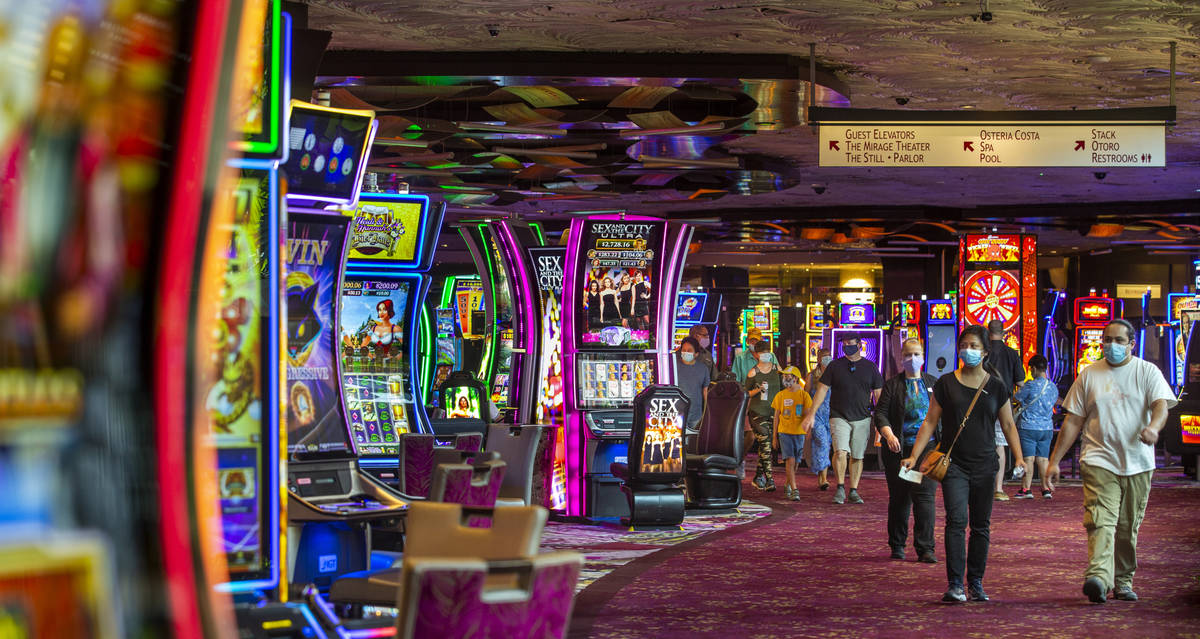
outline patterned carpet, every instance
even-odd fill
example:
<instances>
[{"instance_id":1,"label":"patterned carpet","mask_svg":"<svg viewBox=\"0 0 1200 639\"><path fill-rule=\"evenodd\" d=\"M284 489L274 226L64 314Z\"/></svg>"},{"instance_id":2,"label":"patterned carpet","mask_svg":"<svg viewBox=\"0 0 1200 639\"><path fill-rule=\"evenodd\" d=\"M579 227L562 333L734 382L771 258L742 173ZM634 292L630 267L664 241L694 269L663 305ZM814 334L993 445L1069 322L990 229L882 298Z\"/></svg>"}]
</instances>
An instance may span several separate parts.
<instances>
[{"instance_id":1,"label":"patterned carpet","mask_svg":"<svg viewBox=\"0 0 1200 639\"><path fill-rule=\"evenodd\" d=\"M1079 591L1086 560L1086 537L1082 527L1082 493L1077 485L1061 486L1054 498L997 503L993 512L991 553L985 583L992 602L949 605L938 603L946 582L944 565L916 564L910 538L909 561L890 561L886 541L886 485L879 475L865 477L860 487L866 505L832 505L829 492L818 492L811 474L801 478L802 501L785 501L782 491L762 494L747 486L746 495L775 510L772 517L672 546L617 568L578 594L570 638L774 637L1200 637L1200 487L1167 473L1159 473L1139 539L1139 569L1134 585L1143 600L1135 603L1112 601L1104 605L1090 605ZM938 495L937 555L943 559L941 499Z\"/></svg>"},{"instance_id":2,"label":"patterned carpet","mask_svg":"<svg viewBox=\"0 0 1200 639\"><path fill-rule=\"evenodd\" d=\"M678 530L654 531L633 531L617 523L577 524L551 521L546 524L541 543L541 552L569 550L581 553L586 557L577 590L581 590L615 569L657 551L696 539L706 534L753 522L771 514L771 508L744 501L736 512L714 515L688 515Z\"/></svg>"}]
</instances>

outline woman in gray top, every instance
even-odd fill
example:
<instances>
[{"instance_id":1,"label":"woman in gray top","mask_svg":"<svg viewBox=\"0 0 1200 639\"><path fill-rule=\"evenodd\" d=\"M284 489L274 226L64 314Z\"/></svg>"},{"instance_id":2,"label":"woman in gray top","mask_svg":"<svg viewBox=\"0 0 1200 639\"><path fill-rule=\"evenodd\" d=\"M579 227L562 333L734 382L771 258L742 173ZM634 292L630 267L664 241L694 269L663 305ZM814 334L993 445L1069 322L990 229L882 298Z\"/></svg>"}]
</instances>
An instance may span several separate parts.
<instances>
[{"instance_id":1,"label":"woman in gray top","mask_svg":"<svg viewBox=\"0 0 1200 639\"><path fill-rule=\"evenodd\" d=\"M687 427L692 430L697 429L702 418L708 387L711 381L709 368L699 361L698 354L701 350L699 343L694 337L686 337L681 341L676 358L676 383L689 400L689 408L687 418Z\"/></svg>"}]
</instances>

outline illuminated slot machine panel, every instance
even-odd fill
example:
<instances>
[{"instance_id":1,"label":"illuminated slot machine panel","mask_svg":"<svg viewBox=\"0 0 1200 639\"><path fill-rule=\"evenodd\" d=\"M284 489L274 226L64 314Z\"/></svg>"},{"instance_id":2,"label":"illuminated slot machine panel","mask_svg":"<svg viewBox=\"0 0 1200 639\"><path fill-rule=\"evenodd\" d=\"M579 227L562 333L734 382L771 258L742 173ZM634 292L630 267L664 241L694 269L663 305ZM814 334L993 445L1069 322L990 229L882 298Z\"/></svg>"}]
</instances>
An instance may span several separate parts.
<instances>
[{"instance_id":1,"label":"illuminated slot machine panel","mask_svg":"<svg viewBox=\"0 0 1200 639\"><path fill-rule=\"evenodd\" d=\"M925 301L925 329L924 336L926 356L926 371L937 378L954 370L957 365L957 325L953 300L944 299Z\"/></svg>"},{"instance_id":2,"label":"illuminated slot machine panel","mask_svg":"<svg viewBox=\"0 0 1200 639\"><path fill-rule=\"evenodd\" d=\"M1037 282L1037 236L1020 234L973 234L960 236L959 267L959 328L968 325L986 326L991 320L1001 320L1005 333L1005 343L1019 352L1024 363L1037 352L1038 333Z\"/></svg>"},{"instance_id":3,"label":"illuminated slot machine panel","mask_svg":"<svg viewBox=\"0 0 1200 639\"><path fill-rule=\"evenodd\" d=\"M838 308L838 327L831 330L831 344L833 349L839 348L840 336L846 333L855 333L859 336L861 349L864 357L873 362L882 374L884 362L884 337L882 329L876 328L876 313L874 304L862 303L841 303Z\"/></svg>"},{"instance_id":4,"label":"illuminated slot machine panel","mask_svg":"<svg viewBox=\"0 0 1200 639\"><path fill-rule=\"evenodd\" d=\"M1114 316L1114 300L1103 297L1078 297L1074 302L1073 321L1075 325L1075 364L1074 371L1077 376L1088 366L1103 358L1103 345L1102 340L1104 328Z\"/></svg>"},{"instance_id":5,"label":"illuminated slot machine panel","mask_svg":"<svg viewBox=\"0 0 1200 639\"><path fill-rule=\"evenodd\" d=\"M824 304L807 304L806 309L806 359L809 370L814 369L818 364L818 351L824 347L823 331L831 327L831 318L827 314Z\"/></svg>"},{"instance_id":6,"label":"illuminated slot machine panel","mask_svg":"<svg viewBox=\"0 0 1200 639\"><path fill-rule=\"evenodd\" d=\"M405 329L416 281L380 277L372 279L347 276L342 285L340 324L340 344L342 379L346 415L359 456L394 456L398 454L399 434L418 431L413 421L414 401L411 391L411 371L409 357L409 338Z\"/></svg>"}]
</instances>

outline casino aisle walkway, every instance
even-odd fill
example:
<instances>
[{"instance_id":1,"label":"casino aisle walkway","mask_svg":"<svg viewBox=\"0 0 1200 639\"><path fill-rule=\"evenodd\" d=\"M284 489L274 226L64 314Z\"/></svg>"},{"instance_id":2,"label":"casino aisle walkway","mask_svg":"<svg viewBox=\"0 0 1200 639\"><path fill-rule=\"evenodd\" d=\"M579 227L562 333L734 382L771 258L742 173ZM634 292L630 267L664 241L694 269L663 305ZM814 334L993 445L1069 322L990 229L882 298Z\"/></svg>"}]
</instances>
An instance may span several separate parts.
<instances>
[{"instance_id":1,"label":"casino aisle walkway","mask_svg":"<svg viewBox=\"0 0 1200 639\"><path fill-rule=\"evenodd\" d=\"M817 492L812 474L803 474L800 502L787 501L782 490L763 494L746 484L745 495L774 509L771 516L653 553L615 570L580 592L576 602L571 639L739 637L1200 637L1200 486L1159 472L1139 539L1139 567L1134 585L1142 601L1090 605L1080 592L1087 543L1082 524L1082 494L1078 484L1059 487L1053 498L994 503L992 541L985 586L993 601L953 605L939 603L946 581L944 565L917 564L910 542L907 561L890 560L885 531L887 494L882 476L865 476L860 487L866 505L833 505L830 492ZM941 494L939 490L936 532L937 558L943 559ZM775 483L784 486L781 471Z\"/></svg>"}]
</instances>

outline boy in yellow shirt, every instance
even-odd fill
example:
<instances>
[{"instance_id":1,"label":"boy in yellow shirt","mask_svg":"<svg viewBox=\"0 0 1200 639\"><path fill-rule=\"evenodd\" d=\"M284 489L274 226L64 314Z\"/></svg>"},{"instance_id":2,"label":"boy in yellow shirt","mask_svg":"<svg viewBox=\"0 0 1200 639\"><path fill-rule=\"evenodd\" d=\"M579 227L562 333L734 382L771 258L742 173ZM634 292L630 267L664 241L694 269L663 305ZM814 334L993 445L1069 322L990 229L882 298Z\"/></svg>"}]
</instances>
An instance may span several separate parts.
<instances>
[{"instance_id":1,"label":"boy in yellow shirt","mask_svg":"<svg viewBox=\"0 0 1200 639\"><path fill-rule=\"evenodd\" d=\"M800 499L795 477L797 463L802 454L806 432L802 426L801 417L811 404L812 400L801 384L801 372L794 366L790 366L781 371L783 390L778 392L772 402L774 418L775 447L781 451L781 457L785 460L787 497L794 502Z\"/></svg>"}]
</instances>

